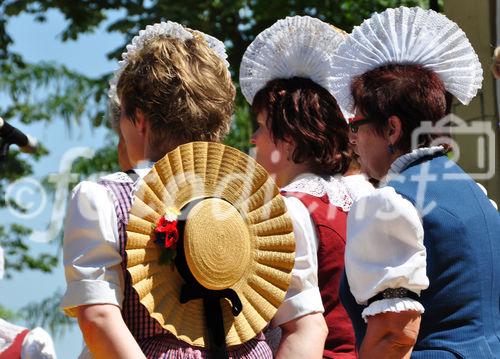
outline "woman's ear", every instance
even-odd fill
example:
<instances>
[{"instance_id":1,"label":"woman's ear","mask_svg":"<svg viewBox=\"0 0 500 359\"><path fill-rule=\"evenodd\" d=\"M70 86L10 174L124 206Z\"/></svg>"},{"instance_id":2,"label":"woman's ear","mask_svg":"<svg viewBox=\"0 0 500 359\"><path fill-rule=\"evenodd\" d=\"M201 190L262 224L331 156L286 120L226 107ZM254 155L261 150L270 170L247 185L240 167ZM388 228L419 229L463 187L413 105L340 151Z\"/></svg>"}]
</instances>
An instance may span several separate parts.
<instances>
[{"instance_id":1,"label":"woman's ear","mask_svg":"<svg viewBox=\"0 0 500 359\"><path fill-rule=\"evenodd\" d=\"M387 124L387 133L386 131L388 141L390 145L394 145L399 141L403 134L402 124L401 119L397 116L394 115L389 117Z\"/></svg>"}]
</instances>

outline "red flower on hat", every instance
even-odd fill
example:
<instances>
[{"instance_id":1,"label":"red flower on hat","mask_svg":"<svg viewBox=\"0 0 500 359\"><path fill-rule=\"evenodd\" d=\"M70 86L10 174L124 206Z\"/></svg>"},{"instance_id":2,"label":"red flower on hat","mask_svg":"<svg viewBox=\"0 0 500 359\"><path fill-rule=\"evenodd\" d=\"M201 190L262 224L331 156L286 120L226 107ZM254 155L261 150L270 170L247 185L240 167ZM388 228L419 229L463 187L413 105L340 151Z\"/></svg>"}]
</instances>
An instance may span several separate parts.
<instances>
[{"instance_id":1,"label":"red flower on hat","mask_svg":"<svg viewBox=\"0 0 500 359\"><path fill-rule=\"evenodd\" d=\"M164 216L161 216L152 227L154 230L155 238L155 243L161 246L162 249L159 260L160 264L171 264L176 256L176 245L179 238L179 234L177 226L178 222L176 217L181 214L176 208L168 208Z\"/></svg>"},{"instance_id":2,"label":"red flower on hat","mask_svg":"<svg viewBox=\"0 0 500 359\"><path fill-rule=\"evenodd\" d=\"M164 248L174 248L178 240L177 220L172 221L165 218L165 216L161 216L157 222L155 230L156 233L163 233L165 237L164 242Z\"/></svg>"}]
</instances>

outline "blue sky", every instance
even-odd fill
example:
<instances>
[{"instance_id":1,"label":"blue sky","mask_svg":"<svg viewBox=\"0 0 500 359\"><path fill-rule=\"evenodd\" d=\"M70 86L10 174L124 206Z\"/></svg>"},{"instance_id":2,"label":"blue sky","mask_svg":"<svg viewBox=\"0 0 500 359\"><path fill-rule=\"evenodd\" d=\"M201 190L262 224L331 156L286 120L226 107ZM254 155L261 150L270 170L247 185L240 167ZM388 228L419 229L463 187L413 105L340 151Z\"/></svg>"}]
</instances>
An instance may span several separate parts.
<instances>
[{"instance_id":1,"label":"blue sky","mask_svg":"<svg viewBox=\"0 0 500 359\"><path fill-rule=\"evenodd\" d=\"M63 43L59 36L65 25L65 20L59 12L53 11L47 13L47 23L36 23L32 16L24 15L12 19L8 25L8 30L14 41L13 50L20 53L28 62L51 61L65 65L71 69L93 77L112 71L116 66L116 62L107 60L106 54L123 43L123 37L119 34L107 34L103 25L92 34L84 35L76 41ZM62 119L57 118L49 124L42 123L25 125L12 120L12 124L35 137L49 149L50 155L39 162L33 162L34 179L40 180L50 174L58 172L62 156L70 149L78 146L96 149L102 146L107 139L108 131L92 129L89 122L84 120L80 126L76 126L69 132ZM58 289L64 290L65 284L62 264L51 275L30 271L15 274L11 280L0 280L0 304L12 310L18 309L30 302L37 301L49 296ZM76 358L80 350L82 341L79 329L75 327L62 338L54 338L58 358ZM51 214L53 197L49 196L44 210L31 221L34 230L44 230L48 225ZM37 243L26 239L33 253L46 252L55 252L57 247L54 243ZM0 214L0 224L5 225L15 220L10 212L3 210ZM23 201L34 202L40 201L40 196L27 194L22 197ZM110 13L110 18L118 15L115 13ZM30 155L24 155L27 159Z\"/></svg>"}]
</instances>

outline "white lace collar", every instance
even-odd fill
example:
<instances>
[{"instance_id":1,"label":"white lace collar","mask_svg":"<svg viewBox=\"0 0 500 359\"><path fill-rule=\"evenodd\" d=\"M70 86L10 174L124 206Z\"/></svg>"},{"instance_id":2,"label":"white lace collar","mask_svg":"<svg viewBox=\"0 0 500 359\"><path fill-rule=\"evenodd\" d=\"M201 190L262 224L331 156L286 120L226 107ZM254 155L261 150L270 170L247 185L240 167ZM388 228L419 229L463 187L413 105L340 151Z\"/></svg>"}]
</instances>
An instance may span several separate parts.
<instances>
[{"instance_id":1,"label":"white lace collar","mask_svg":"<svg viewBox=\"0 0 500 359\"><path fill-rule=\"evenodd\" d=\"M444 152L444 146L438 145L439 146L428 147L415 149L411 152L403 155L397 158L392 164L385 179L381 181L383 184L387 184L391 179L396 177L405 169L412 163L423 157L430 156L440 152Z\"/></svg>"},{"instance_id":2,"label":"white lace collar","mask_svg":"<svg viewBox=\"0 0 500 359\"><path fill-rule=\"evenodd\" d=\"M342 210L347 212L349 211L353 201L348 189L341 176L333 176L326 179L314 174L303 174L294 179L290 184L281 189L281 191L288 192L296 192L305 193L317 197L323 197L325 194L328 195L329 202L335 206L342 208Z\"/></svg>"},{"instance_id":3,"label":"white lace collar","mask_svg":"<svg viewBox=\"0 0 500 359\"><path fill-rule=\"evenodd\" d=\"M155 162L149 161L142 161L132 170L137 174L140 179L144 178L151 170ZM102 177L102 180L105 180L115 182L119 182L124 183L133 182L129 175L124 172L116 172Z\"/></svg>"},{"instance_id":4,"label":"white lace collar","mask_svg":"<svg viewBox=\"0 0 500 359\"><path fill-rule=\"evenodd\" d=\"M130 182L132 181L130 177L124 172L115 172L101 177L101 180L113 182L126 183Z\"/></svg>"}]
</instances>

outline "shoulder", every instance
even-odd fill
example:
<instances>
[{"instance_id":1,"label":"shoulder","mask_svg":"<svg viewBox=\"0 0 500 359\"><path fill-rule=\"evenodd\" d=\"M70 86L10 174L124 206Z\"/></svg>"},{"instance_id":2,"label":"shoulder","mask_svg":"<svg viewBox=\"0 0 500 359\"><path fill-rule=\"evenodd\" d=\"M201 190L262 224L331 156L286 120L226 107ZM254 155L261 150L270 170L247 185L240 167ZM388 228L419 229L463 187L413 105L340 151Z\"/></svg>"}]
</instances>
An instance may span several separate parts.
<instances>
[{"instance_id":1,"label":"shoulder","mask_svg":"<svg viewBox=\"0 0 500 359\"><path fill-rule=\"evenodd\" d=\"M311 197L313 197L312 203L316 198L318 201L326 195L330 204L340 208L345 212L349 211L352 204L352 197L348 188L341 176L332 176L328 178L324 178L314 174L302 174L291 183L281 190L284 192L297 194L295 196L311 202Z\"/></svg>"},{"instance_id":2,"label":"shoulder","mask_svg":"<svg viewBox=\"0 0 500 359\"><path fill-rule=\"evenodd\" d=\"M82 244L80 242L85 239L82 243L86 243L87 239L102 232L103 228L108 226L115 227L117 211L117 203L116 196L107 188L102 184L90 181L81 181L73 190L71 194L71 198L68 203L65 221L64 240L64 248L66 253L69 245L78 247L81 251ZM90 234L89 230L93 231ZM105 236L110 238L110 235Z\"/></svg>"},{"instance_id":3,"label":"shoulder","mask_svg":"<svg viewBox=\"0 0 500 359\"><path fill-rule=\"evenodd\" d=\"M101 177L96 181L84 180L77 184L74 188L72 192L72 198L85 198L96 201L103 200L113 200L113 196L112 191L108 188L107 184L122 184L126 183L132 185L133 183L132 179L124 172L116 172Z\"/></svg>"},{"instance_id":4,"label":"shoulder","mask_svg":"<svg viewBox=\"0 0 500 359\"><path fill-rule=\"evenodd\" d=\"M95 193L98 194L102 194L107 192L107 189L102 183L86 180L80 182L73 188L72 193L75 194L79 194L86 195Z\"/></svg>"},{"instance_id":5,"label":"shoulder","mask_svg":"<svg viewBox=\"0 0 500 359\"><path fill-rule=\"evenodd\" d=\"M127 173L123 172L116 172L101 177L99 181L100 182L106 182L127 183L132 183L133 181L131 177Z\"/></svg>"},{"instance_id":6,"label":"shoulder","mask_svg":"<svg viewBox=\"0 0 500 359\"><path fill-rule=\"evenodd\" d=\"M359 246L361 251L365 251L367 247L389 246L395 249L402 245L418 246L419 248L423 238L423 229L422 220L417 210L412 203L398 193L390 185L376 190L371 193L362 197L355 202L348 216L347 223L347 235L348 239L347 244L348 249Z\"/></svg>"},{"instance_id":7,"label":"shoulder","mask_svg":"<svg viewBox=\"0 0 500 359\"><path fill-rule=\"evenodd\" d=\"M391 186L386 186L372 191L359 197L353 204L349 217L356 220L362 220L363 218L373 220L390 220L399 217L410 218L413 220L419 220L420 217L414 205L407 199L400 194Z\"/></svg>"},{"instance_id":8,"label":"shoulder","mask_svg":"<svg viewBox=\"0 0 500 359\"><path fill-rule=\"evenodd\" d=\"M81 204L79 206L81 209L82 205L87 205L93 208L100 208L114 203L114 197L111 191L107 187L100 183L91 181L82 181L75 186L72 191L70 204L77 202Z\"/></svg>"},{"instance_id":9,"label":"shoulder","mask_svg":"<svg viewBox=\"0 0 500 359\"><path fill-rule=\"evenodd\" d=\"M368 194L375 190L375 188L372 183L370 183L365 175L361 174L345 176L341 177L343 182L346 186L353 200L354 201L359 198Z\"/></svg>"}]
</instances>

